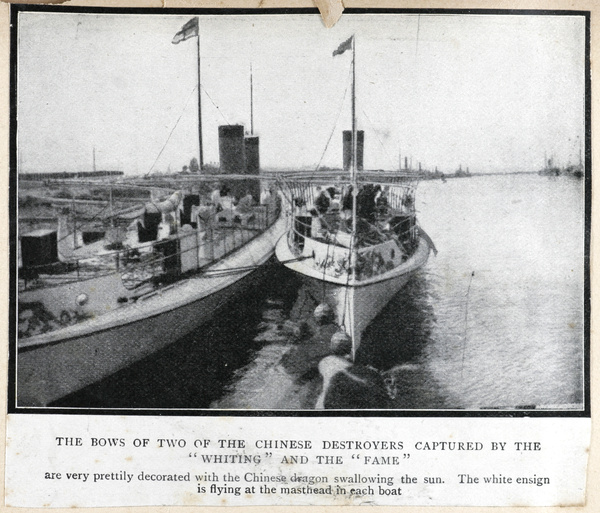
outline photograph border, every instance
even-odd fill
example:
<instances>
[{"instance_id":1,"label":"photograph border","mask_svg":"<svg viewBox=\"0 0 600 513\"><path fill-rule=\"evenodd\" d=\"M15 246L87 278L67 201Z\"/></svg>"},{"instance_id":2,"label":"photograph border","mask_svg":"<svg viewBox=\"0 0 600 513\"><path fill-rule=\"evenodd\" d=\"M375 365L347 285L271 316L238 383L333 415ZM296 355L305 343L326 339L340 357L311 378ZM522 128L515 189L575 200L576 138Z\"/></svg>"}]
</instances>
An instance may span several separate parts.
<instances>
[{"instance_id":1,"label":"photograph border","mask_svg":"<svg viewBox=\"0 0 600 513\"><path fill-rule=\"evenodd\" d=\"M271 15L318 14L319 10L312 8L163 8L63 6L47 5L16 5L10 5L10 122L9 183L9 309L8 414L17 413L94 415L222 416L275 417L586 417L591 417L590 344L591 291L590 273L592 178L592 154L590 37L591 11L587 10L515 9L367 8L349 8L344 10L344 16L367 14L438 14L583 16L585 20L585 184L584 287L583 310L584 319L583 340L584 345L583 388L584 399L582 410L540 410L533 409L489 410L446 409L436 410L277 410L134 408L38 407L20 407L16 405L16 374L17 288L16 284L17 260L16 238L17 230L17 86L17 65L18 13L23 12L51 12L93 14L216 15Z\"/></svg>"}]
</instances>

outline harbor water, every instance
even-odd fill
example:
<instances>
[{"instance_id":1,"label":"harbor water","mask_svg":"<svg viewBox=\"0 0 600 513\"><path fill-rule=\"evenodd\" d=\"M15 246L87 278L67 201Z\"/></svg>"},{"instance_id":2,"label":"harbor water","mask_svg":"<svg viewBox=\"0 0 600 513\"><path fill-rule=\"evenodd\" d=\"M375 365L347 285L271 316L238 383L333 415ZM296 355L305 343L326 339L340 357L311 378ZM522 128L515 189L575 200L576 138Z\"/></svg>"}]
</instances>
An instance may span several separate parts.
<instances>
[{"instance_id":1,"label":"harbor water","mask_svg":"<svg viewBox=\"0 0 600 513\"><path fill-rule=\"evenodd\" d=\"M405 410L548 408L580 408L584 401L584 181L573 178L530 175L498 175L421 182L417 192L418 219L439 250L377 317L364 334L356 364L381 380L371 380L383 399L375 407ZM212 322L162 351L56 403L51 406L95 408L313 410L323 384L317 366L324 353L324 338L332 334L332 327L316 327L311 315L317 305L298 277L273 263L266 280L215 316ZM355 397L343 397L343 390L329 407L352 408Z\"/></svg>"}]
</instances>

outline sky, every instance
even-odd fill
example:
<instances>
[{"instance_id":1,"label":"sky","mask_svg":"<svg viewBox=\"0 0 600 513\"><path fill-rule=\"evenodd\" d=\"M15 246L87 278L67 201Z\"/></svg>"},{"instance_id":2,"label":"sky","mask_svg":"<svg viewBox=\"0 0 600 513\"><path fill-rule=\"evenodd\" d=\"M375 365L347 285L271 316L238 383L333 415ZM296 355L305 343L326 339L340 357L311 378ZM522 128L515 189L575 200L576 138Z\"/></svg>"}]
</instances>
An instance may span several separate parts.
<instances>
[{"instance_id":1,"label":"sky","mask_svg":"<svg viewBox=\"0 0 600 513\"><path fill-rule=\"evenodd\" d=\"M345 14L332 29L326 29L318 15L199 16L204 162L218 164L218 125L240 123L250 132L250 67L253 71L254 131L260 138L261 167L315 169L317 165L342 167L342 130L351 128L351 51L335 57L331 53L353 33L356 39L356 95L358 128L365 131L365 168L395 170L401 155L426 168L452 173L460 166L474 172L533 171L543 168L545 155L561 165L577 163L584 139L584 17L539 15ZM19 12L18 25L17 146L20 172L92 171L94 148L97 169L120 170L128 174L177 171L198 155L197 116L197 40L193 38L174 45L171 38L192 16L156 14L102 14Z\"/></svg>"}]
</instances>

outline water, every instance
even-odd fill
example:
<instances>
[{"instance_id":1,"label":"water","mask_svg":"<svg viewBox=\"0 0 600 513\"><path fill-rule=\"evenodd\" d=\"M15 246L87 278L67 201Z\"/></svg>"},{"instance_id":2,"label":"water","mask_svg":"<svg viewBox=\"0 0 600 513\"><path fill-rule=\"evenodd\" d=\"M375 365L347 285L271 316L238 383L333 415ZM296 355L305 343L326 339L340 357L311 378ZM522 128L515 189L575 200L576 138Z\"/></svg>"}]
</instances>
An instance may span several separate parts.
<instances>
[{"instance_id":1,"label":"water","mask_svg":"<svg viewBox=\"0 0 600 513\"><path fill-rule=\"evenodd\" d=\"M356 405L400 409L459 409L580 406L584 400L583 369L584 223L583 182L565 177L551 178L534 175L509 175L422 182L416 198L420 222L440 250L390 303L365 333L357 360L364 372L382 378L373 381L368 396L377 398L377 403ZM333 327L325 326L319 335L310 318L315 305L297 277L274 265L270 280L260 289L246 295L204 327L170 347L64 400L56 405L113 408L313 409L322 386L317 364L326 353L326 343ZM341 388L332 406L349 409L359 399Z\"/></svg>"}]
</instances>

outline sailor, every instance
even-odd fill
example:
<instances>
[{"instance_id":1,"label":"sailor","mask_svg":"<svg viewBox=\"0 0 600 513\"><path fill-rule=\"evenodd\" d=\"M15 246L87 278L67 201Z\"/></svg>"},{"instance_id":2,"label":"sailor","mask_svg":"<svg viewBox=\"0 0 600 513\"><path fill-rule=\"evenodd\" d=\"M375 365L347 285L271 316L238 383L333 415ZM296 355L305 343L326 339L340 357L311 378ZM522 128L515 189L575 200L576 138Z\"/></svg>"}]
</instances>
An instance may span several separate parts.
<instances>
[{"instance_id":1,"label":"sailor","mask_svg":"<svg viewBox=\"0 0 600 513\"><path fill-rule=\"evenodd\" d=\"M378 209L382 207L386 207L388 204L388 200L389 186L384 186L386 187L382 189L380 185L379 187L378 185L379 189L375 197L376 207L377 205Z\"/></svg>"},{"instance_id":2,"label":"sailor","mask_svg":"<svg viewBox=\"0 0 600 513\"><path fill-rule=\"evenodd\" d=\"M260 202L263 206L264 205L269 203L271 199L271 191L267 188L265 188L261 191Z\"/></svg>"},{"instance_id":3,"label":"sailor","mask_svg":"<svg viewBox=\"0 0 600 513\"><path fill-rule=\"evenodd\" d=\"M375 199L377 194L380 189L380 184L376 187L371 184L367 184L361 188L357 196L357 215L362 218L372 223L375 221L375 214L376 210Z\"/></svg>"},{"instance_id":4,"label":"sailor","mask_svg":"<svg viewBox=\"0 0 600 513\"><path fill-rule=\"evenodd\" d=\"M220 192L220 196L219 200L221 205L223 209L232 209L233 207L234 202L234 198L229 195L230 191L229 186L228 188L226 185L221 188Z\"/></svg>"},{"instance_id":5,"label":"sailor","mask_svg":"<svg viewBox=\"0 0 600 513\"><path fill-rule=\"evenodd\" d=\"M220 201L221 195L220 187L217 185L212 192L210 197L211 201L212 204L216 206L220 205Z\"/></svg>"},{"instance_id":6,"label":"sailor","mask_svg":"<svg viewBox=\"0 0 600 513\"><path fill-rule=\"evenodd\" d=\"M403 208L404 206L405 211L411 211L411 210L414 205L414 199L411 193L409 193L403 198L402 202Z\"/></svg>"},{"instance_id":7,"label":"sailor","mask_svg":"<svg viewBox=\"0 0 600 513\"><path fill-rule=\"evenodd\" d=\"M293 198L294 210L294 241L302 247L303 247L305 236L311 237L311 231L312 219L307 210L305 200L300 197Z\"/></svg>"},{"instance_id":8,"label":"sailor","mask_svg":"<svg viewBox=\"0 0 600 513\"><path fill-rule=\"evenodd\" d=\"M163 240L169 238L172 234L176 233L176 227L175 218L169 213L165 213L161 222L159 226L158 231L157 240Z\"/></svg>"},{"instance_id":9,"label":"sailor","mask_svg":"<svg viewBox=\"0 0 600 513\"><path fill-rule=\"evenodd\" d=\"M338 192L335 186L331 186L326 188L326 192L327 192L329 196L332 201L335 199Z\"/></svg>"},{"instance_id":10,"label":"sailor","mask_svg":"<svg viewBox=\"0 0 600 513\"><path fill-rule=\"evenodd\" d=\"M254 198L253 200L252 194L248 193L239 201L236 207L236 210L241 213L249 213L251 210L254 203Z\"/></svg>"},{"instance_id":11,"label":"sailor","mask_svg":"<svg viewBox=\"0 0 600 513\"><path fill-rule=\"evenodd\" d=\"M328 210L331 203L331 197L326 189L322 190L319 185L317 188L317 196L315 200L314 205L319 214L325 214Z\"/></svg>"},{"instance_id":12,"label":"sailor","mask_svg":"<svg viewBox=\"0 0 600 513\"><path fill-rule=\"evenodd\" d=\"M294 211L294 215L306 215L307 210L306 207L306 201L301 197L295 197L293 199Z\"/></svg>"},{"instance_id":13,"label":"sailor","mask_svg":"<svg viewBox=\"0 0 600 513\"><path fill-rule=\"evenodd\" d=\"M316 237L320 236L323 229L323 225L322 224L320 215L316 209L313 209L310 211L311 215L311 233L312 237Z\"/></svg>"}]
</instances>

